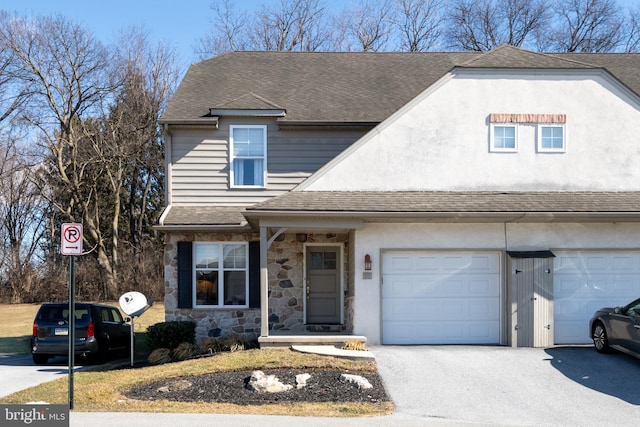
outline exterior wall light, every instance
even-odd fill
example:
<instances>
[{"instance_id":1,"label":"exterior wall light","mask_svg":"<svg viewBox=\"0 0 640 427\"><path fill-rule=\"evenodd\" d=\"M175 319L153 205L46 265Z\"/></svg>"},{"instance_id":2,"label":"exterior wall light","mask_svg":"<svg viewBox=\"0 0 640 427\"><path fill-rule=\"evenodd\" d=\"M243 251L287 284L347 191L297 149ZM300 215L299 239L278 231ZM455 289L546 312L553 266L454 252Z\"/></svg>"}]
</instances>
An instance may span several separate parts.
<instances>
[{"instance_id":1,"label":"exterior wall light","mask_svg":"<svg viewBox=\"0 0 640 427\"><path fill-rule=\"evenodd\" d=\"M366 254L364 258L364 271L371 271L372 269L372 263L371 258L369 254Z\"/></svg>"}]
</instances>

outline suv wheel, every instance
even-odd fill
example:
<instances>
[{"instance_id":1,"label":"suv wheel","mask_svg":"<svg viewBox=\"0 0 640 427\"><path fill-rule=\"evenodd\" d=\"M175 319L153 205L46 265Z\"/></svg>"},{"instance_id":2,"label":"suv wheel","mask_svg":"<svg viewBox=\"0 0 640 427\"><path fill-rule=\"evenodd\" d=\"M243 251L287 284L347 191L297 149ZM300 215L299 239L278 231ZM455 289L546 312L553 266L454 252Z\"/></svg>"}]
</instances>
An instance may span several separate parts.
<instances>
[{"instance_id":1,"label":"suv wheel","mask_svg":"<svg viewBox=\"0 0 640 427\"><path fill-rule=\"evenodd\" d=\"M46 364L49 358L49 356L48 355L40 354L32 354L32 358L35 364L40 365Z\"/></svg>"},{"instance_id":2,"label":"suv wheel","mask_svg":"<svg viewBox=\"0 0 640 427\"><path fill-rule=\"evenodd\" d=\"M99 345L97 350L91 357L91 362L94 364L101 365L107 362L108 358L108 355L104 345Z\"/></svg>"}]
</instances>

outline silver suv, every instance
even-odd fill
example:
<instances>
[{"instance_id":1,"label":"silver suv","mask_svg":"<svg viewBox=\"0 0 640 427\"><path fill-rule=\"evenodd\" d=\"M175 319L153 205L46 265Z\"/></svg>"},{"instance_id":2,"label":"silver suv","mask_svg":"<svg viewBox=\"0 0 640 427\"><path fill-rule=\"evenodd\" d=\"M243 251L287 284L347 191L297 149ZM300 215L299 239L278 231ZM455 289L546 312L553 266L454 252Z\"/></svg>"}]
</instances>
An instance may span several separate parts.
<instances>
[{"instance_id":1,"label":"silver suv","mask_svg":"<svg viewBox=\"0 0 640 427\"><path fill-rule=\"evenodd\" d=\"M126 354L130 348L130 325L117 308L112 306L101 304L75 303L75 354L91 360L96 363L104 363L111 354L119 352ZM67 356L69 345L69 303L47 303L42 305L36 315L33 325L33 333L31 339L31 352L33 360L36 364L44 364L53 356Z\"/></svg>"}]
</instances>

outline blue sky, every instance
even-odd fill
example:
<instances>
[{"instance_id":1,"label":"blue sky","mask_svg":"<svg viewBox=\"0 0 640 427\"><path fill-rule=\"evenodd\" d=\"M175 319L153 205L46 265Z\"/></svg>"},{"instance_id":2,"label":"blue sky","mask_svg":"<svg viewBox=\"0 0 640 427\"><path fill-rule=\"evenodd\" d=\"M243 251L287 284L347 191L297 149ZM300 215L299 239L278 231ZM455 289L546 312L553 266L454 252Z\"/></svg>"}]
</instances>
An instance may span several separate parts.
<instances>
[{"instance_id":1,"label":"blue sky","mask_svg":"<svg viewBox=\"0 0 640 427\"><path fill-rule=\"evenodd\" d=\"M163 40L176 49L182 61L190 63L195 60L192 48L198 38L203 36L210 27L213 14L210 8L211 0L52 0L0 0L0 8L11 13L16 12L21 15L47 15L60 14L71 20L82 24L100 40L107 43L114 39L119 30L132 26L143 26L154 40ZM260 2L252 0L242 0L249 5Z\"/></svg>"},{"instance_id":2,"label":"blue sky","mask_svg":"<svg viewBox=\"0 0 640 427\"><path fill-rule=\"evenodd\" d=\"M198 60L193 52L193 45L212 28L213 12L210 7L212 0L0 0L0 9L22 15L47 15L60 14L83 25L105 43L112 41L119 30L132 26L144 26L154 40L163 41L176 48L181 62L188 64ZM236 0L235 10L255 10L264 4L280 0ZM329 0L329 4L343 4L344 0Z\"/></svg>"},{"instance_id":3,"label":"blue sky","mask_svg":"<svg viewBox=\"0 0 640 427\"><path fill-rule=\"evenodd\" d=\"M132 26L144 26L154 40L166 42L178 52L180 62L186 65L197 60L193 52L193 45L210 29L213 12L210 8L212 0L0 0L0 8L11 13L16 12L22 15L45 15L60 14L83 25L105 43L111 42L120 29ZM250 10L278 0L236 0L236 8ZM619 4L625 6L639 4L640 0L618 0ZM331 0L327 2L335 7L344 5L346 0Z\"/></svg>"}]
</instances>

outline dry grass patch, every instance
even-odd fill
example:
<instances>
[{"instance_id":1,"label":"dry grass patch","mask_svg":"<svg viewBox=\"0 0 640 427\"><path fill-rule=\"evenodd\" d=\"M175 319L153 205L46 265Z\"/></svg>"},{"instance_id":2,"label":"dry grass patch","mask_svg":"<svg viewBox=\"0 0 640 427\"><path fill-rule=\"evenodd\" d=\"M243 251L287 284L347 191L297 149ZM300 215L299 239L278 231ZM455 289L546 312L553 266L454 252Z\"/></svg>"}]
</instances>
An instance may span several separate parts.
<instances>
[{"instance_id":1,"label":"dry grass patch","mask_svg":"<svg viewBox=\"0 0 640 427\"><path fill-rule=\"evenodd\" d=\"M374 416L390 414L393 410L393 405L389 402L371 403L296 403L248 406L199 402L195 403L178 402L162 400L154 401L142 401L130 399L124 396L124 392L136 385L185 376L194 376L219 372L262 369L288 368L301 369L322 368L341 369L363 372L378 372L374 362L350 360L318 355L294 352L287 349L262 349L219 354L211 357L137 369L123 369L108 371L87 371L75 374L74 402L74 410L98 412L167 412L190 413L223 413L343 417L348 416ZM68 398L67 386L68 382L66 377L0 399L0 403L7 404L11 403L20 404L32 401L44 401L54 404L66 404Z\"/></svg>"},{"instance_id":2,"label":"dry grass patch","mask_svg":"<svg viewBox=\"0 0 640 427\"><path fill-rule=\"evenodd\" d=\"M32 327L35 316L41 304L0 304L0 353L29 353L30 338L32 333ZM144 333L152 325L164 321L164 305L161 303L154 305L140 317L135 319L135 333ZM106 304L112 305L118 307L118 302L107 302Z\"/></svg>"},{"instance_id":3,"label":"dry grass patch","mask_svg":"<svg viewBox=\"0 0 640 427\"><path fill-rule=\"evenodd\" d=\"M30 338L32 331L33 320L40 304L0 304L0 353L29 353Z\"/></svg>"}]
</instances>

